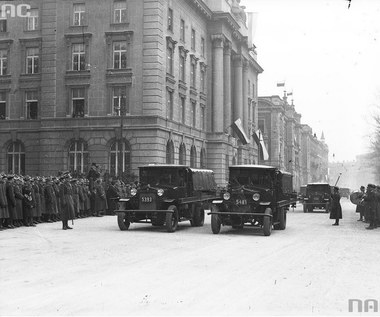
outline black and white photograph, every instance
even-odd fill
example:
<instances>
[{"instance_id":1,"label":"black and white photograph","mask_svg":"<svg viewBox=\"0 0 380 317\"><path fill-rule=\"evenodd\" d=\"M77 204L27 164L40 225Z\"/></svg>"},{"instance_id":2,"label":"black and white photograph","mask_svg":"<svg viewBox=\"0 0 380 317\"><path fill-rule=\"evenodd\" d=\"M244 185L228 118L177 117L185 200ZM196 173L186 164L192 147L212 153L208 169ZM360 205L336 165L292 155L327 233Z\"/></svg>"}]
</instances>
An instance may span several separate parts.
<instances>
[{"instance_id":1,"label":"black and white photograph","mask_svg":"<svg viewBox=\"0 0 380 317\"><path fill-rule=\"evenodd\" d=\"M380 0L0 0L0 316L379 316L380 312Z\"/></svg>"}]
</instances>

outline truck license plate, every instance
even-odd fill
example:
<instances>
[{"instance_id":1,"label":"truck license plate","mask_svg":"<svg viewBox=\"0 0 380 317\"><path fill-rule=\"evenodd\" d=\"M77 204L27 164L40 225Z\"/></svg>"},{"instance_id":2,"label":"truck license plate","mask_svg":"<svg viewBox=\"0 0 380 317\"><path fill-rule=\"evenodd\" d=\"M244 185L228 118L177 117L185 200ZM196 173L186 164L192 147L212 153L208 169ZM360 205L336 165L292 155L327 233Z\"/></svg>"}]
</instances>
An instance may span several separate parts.
<instances>
[{"instance_id":1,"label":"truck license plate","mask_svg":"<svg viewBox=\"0 0 380 317\"><path fill-rule=\"evenodd\" d=\"M141 198L141 202L144 203L152 203L153 199L152 197L148 196L142 196Z\"/></svg>"},{"instance_id":2,"label":"truck license plate","mask_svg":"<svg viewBox=\"0 0 380 317\"><path fill-rule=\"evenodd\" d=\"M236 199L236 204L239 205L247 205L247 200L245 199Z\"/></svg>"}]
</instances>

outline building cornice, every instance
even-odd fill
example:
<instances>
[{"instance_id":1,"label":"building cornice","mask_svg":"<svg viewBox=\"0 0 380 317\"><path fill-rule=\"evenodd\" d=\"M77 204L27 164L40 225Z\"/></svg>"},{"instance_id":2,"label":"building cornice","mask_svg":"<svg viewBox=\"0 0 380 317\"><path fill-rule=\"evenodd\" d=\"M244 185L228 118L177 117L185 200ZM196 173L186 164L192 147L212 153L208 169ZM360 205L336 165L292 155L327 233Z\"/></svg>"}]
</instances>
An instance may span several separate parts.
<instances>
[{"instance_id":1,"label":"building cornice","mask_svg":"<svg viewBox=\"0 0 380 317\"><path fill-rule=\"evenodd\" d=\"M201 0L190 0L190 3L202 14L209 20L213 19L212 18L213 13L207 5Z\"/></svg>"}]
</instances>

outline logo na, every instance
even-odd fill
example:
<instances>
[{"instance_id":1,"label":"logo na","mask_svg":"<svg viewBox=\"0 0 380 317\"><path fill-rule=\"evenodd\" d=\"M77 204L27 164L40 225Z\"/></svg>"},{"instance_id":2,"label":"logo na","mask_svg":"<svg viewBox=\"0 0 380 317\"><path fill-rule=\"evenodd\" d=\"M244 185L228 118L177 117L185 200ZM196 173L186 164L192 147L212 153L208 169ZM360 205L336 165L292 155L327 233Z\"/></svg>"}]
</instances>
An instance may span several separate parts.
<instances>
[{"instance_id":1,"label":"logo na","mask_svg":"<svg viewBox=\"0 0 380 317\"><path fill-rule=\"evenodd\" d=\"M348 303L349 307L349 312L361 313L364 312L379 312L379 305L378 301L374 299L370 299L364 300L364 304L363 306L363 301L359 299L349 299Z\"/></svg>"},{"instance_id":2,"label":"logo na","mask_svg":"<svg viewBox=\"0 0 380 317\"><path fill-rule=\"evenodd\" d=\"M16 5L12 4L2 4L0 7L0 17L4 19L6 19L8 16L13 17L28 17L30 16L30 12L31 6L28 4L20 4Z\"/></svg>"}]
</instances>

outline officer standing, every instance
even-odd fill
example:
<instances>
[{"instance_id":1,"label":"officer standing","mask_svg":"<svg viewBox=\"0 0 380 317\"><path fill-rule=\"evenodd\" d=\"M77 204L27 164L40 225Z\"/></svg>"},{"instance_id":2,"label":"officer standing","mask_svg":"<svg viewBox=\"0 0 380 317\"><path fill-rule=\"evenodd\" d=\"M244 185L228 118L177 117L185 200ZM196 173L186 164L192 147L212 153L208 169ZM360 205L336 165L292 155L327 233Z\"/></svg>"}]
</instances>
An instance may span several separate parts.
<instances>
[{"instance_id":1,"label":"officer standing","mask_svg":"<svg viewBox=\"0 0 380 317\"><path fill-rule=\"evenodd\" d=\"M342 219L342 210L340 202L340 199L341 197L339 193L339 188L336 186L334 186L334 188L332 196L332 203L330 215L330 219L335 219L335 224L334 222L333 226L338 226L339 224L339 219Z\"/></svg>"}]
</instances>

